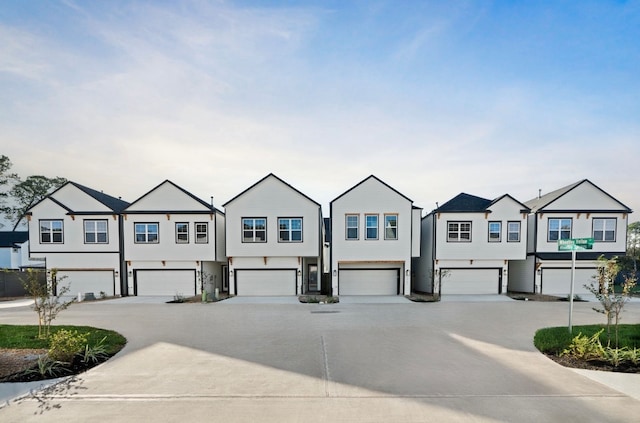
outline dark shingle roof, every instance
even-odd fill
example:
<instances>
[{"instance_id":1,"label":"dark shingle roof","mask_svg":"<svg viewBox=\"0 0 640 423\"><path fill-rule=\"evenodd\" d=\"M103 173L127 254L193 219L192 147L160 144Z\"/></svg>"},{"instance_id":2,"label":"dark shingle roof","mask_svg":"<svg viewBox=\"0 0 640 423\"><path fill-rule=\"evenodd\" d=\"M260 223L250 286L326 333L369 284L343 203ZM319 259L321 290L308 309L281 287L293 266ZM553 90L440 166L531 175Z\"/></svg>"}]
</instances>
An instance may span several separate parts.
<instances>
[{"instance_id":1,"label":"dark shingle roof","mask_svg":"<svg viewBox=\"0 0 640 423\"><path fill-rule=\"evenodd\" d=\"M455 197L436 209L435 212L482 212L486 210L488 206L492 204L492 200L490 200L464 193L460 193Z\"/></svg>"},{"instance_id":2,"label":"dark shingle roof","mask_svg":"<svg viewBox=\"0 0 640 423\"><path fill-rule=\"evenodd\" d=\"M25 242L29 239L28 231L0 231L0 247L4 248L8 247L12 247L16 244L20 244Z\"/></svg>"},{"instance_id":3,"label":"dark shingle roof","mask_svg":"<svg viewBox=\"0 0 640 423\"><path fill-rule=\"evenodd\" d=\"M129 203L118 198L113 197L82 185L74 182L69 182L73 185L106 206L115 212L119 213L127 207L129 206Z\"/></svg>"}]
</instances>

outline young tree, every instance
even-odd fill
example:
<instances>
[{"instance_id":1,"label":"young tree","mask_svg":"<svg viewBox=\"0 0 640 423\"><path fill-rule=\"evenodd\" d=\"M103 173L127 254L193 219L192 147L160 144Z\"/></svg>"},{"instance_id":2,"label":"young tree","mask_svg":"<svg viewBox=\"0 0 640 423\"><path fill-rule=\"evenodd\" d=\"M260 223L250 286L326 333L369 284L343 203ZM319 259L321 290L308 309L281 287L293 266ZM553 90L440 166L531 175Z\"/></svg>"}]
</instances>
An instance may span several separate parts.
<instances>
[{"instance_id":1,"label":"young tree","mask_svg":"<svg viewBox=\"0 0 640 423\"><path fill-rule=\"evenodd\" d=\"M53 296L53 288L54 284L59 284L65 277L56 280L57 274L57 269L52 269L50 275L50 279L43 282L39 276L39 270L27 269L26 276L22 279L22 283L27 293L34 301L33 308L38 315L38 336L41 338L49 337L51 323L61 311L66 309L76 299L66 300L61 299L69 290L69 286L58 285L57 294Z\"/></svg>"},{"instance_id":2,"label":"young tree","mask_svg":"<svg viewBox=\"0 0 640 423\"><path fill-rule=\"evenodd\" d=\"M616 293L614 284L617 276L620 271L620 267L617 256L611 259L600 256L598 260L598 266L597 273L594 277L595 281L588 285L584 285L591 293L595 295L603 308L598 308L594 307L593 310L606 316L607 322L606 326L607 340L610 345L611 339L611 326L614 325L615 331L615 347L618 348L618 326L624 306L628 302L631 291L636 283L636 277L625 275L621 293Z\"/></svg>"},{"instance_id":3,"label":"young tree","mask_svg":"<svg viewBox=\"0 0 640 423\"><path fill-rule=\"evenodd\" d=\"M20 180L9 190L9 195L15 204L14 206L10 207L5 210L5 216L14 223L13 230L16 230L28 209L47 196L51 192L68 181L64 178L58 177L50 178L38 175L28 177L24 180Z\"/></svg>"}]
</instances>

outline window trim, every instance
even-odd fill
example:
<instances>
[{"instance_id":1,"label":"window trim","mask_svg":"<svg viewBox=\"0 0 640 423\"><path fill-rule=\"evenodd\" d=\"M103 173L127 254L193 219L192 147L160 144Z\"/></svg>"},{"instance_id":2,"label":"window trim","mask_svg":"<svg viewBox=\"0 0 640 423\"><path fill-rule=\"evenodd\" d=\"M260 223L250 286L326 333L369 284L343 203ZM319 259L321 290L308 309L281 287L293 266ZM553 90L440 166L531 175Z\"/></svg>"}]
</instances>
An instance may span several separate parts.
<instances>
[{"instance_id":1,"label":"window trim","mask_svg":"<svg viewBox=\"0 0 640 423\"><path fill-rule=\"evenodd\" d=\"M592 220L592 235L594 242L611 243L615 243L617 239L617 218L613 217L593 217ZM603 239L601 240L596 239L595 234L595 220L601 220L605 222L608 221L614 221L614 227L613 231L614 239L612 240L606 240L606 224L603 226L602 231L603 235Z\"/></svg>"},{"instance_id":2,"label":"window trim","mask_svg":"<svg viewBox=\"0 0 640 423\"><path fill-rule=\"evenodd\" d=\"M64 244L64 219L39 219L39 238L40 244ZM54 231L51 224L51 223L55 222L60 222L61 227L60 229L61 239L58 243L54 239ZM50 241L43 241L43 237L42 224L45 222L49 222L49 229L46 233L50 235Z\"/></svg>"},{"instance_id":3,"label":"window trim","mask_svg":"<svg viewBox=\"0 0 640 423\"><path fill-rule=\"evenodd\" d=\"M175 243L178 244L189 244L190 242L189 223L187 222L176 222L175 225ZM178 235L185 234L185 233L181 232L178 231L178 226L183 224L185 228L186 227L186 236L186 240L180 240Z\"/></svg>"},{"instance_id":4,"label":"window trim","mask_svg":"<svg viewBox=\"0 0 640 423\"><path fill-rule=\"evenodd\" d=\"M134 230L134 244L159 244L159 222L134 222L133 228ZM138 241L137 236L138 233L136 229L137 225L145 225L146 229L144 233L145 235L146 241ZM148 227L150 225L155 225L157 229L156 236L157 234L157 240L149 242L148 238L149 234Z\"/></svg>"},{"instance_id":5,"label":"window trim","mask_svg":"<svg viewBox=\"0 0 640 423\"><path fill-rule=\"evenodd\" d=\"M194 235L195 241L194 239L195 244L208 244L209 242L209 223L207 222L194 222ZM206 234L205 240L203 241L198 238L198 234L202 232L198 232L198 225L203 225L206 229L205 236Z\"/></svg>"},{"instance_id":6,"label":"window trim","mask_svg":"<svg viewBox=\"0 0 640 423\"><path fill-rule=\"evenodd\" d=\"M521 237L522 225L520 221L508 221L507 224L507 242L521 242ZM509 225L511 225L512 224L517 224L518 226L518 230L517 235L518 233L518 239L516 240L511 240L509 236L512 233L516 233L509 230Z\"/></svg>"},{"instance_id":7,"label":"window trim","mask_svg":"<svg viewBox=\"0 0 640 423\"><path fill-rule=\"evenodd\" d=\"M360 215L359 214L351 213L347 213L349 214L345 214L345 240L350 241L355 241L359 240L359 219ZM349 220L347 219L350 217L355 217L356 219L356 227L355 225L356 233L356 237L349 237L349 229L354 229L354 227L348 225Z\"/></svg>"},{"instance_id":8,"label":"window trim","mask_svg":"<svg viewBox=\"0 0 640 423\"><path fill-rule=\"evenodd\" d=\"M468 243L472 242L472 235L473 225L471 220L453 220L446 222L447 226L447 242L458 243ZM460 234L463 233L460 229L461 224L469 224L469 240L463 240L460 238ZM456 240L452 240L450 237L451 232L449 228L449 224L457 224L458 228L456 232L458 234L458 238ZM465 230L464 233L468 233Z\"/></svg>"},{"instance_id":9,"label":"window trim","mask_svg":"<svg viewBox=\"0 0 640 423\"><path fill-rule=\"evenodd\" d=\"M561 239L572 239L573 223L573 218L569 217L559 217L561 218L553 217L549 217L547 220L547 242L556 243ZM552 240L550 236L551 231L550 224L551 220L556 220L560 221L558 229L558 240ZM562 226L561 221L568 220L570 223L569 235L568 238L562 238L561 233L562 235Z\"/></svg>"},{"instance_id":10,"label":"window trim","mask_svg":"<svg viewBox=\"0 0 640 423\"><path fill-rule=\"evenodd\" d=\"M490 221L489 220L487 230L488 228L488 242L491 243L498 243L502 242L502 221ZM491 236L492 233L496 233L491 231L491 225L493 224L497 224L498 226L498 233L497 231L498 236L497 239L492 239Z\"/></svg>"},{"instance_id":11,"label":"window trim","mask_svg":"<svg viewBox=\"0 0 640 423\"><path fill-rule=\"evenodd\" d=\"M365 228L364 239L367 240L379 240L379 214L375 213L366 213L365 216L365 225L364 230ZM376 235L375 237L369 237L368 230L370 229L369 225L368 224L368 217L375 217L376 219L376 223L375 227ZM371 227L372 230L374 228L372 227Z\"/></svg>"},{"instance_id":12,"label":"window trim","mask_svg":"<svg viewBox=\"0 0 640 423\"><path fill-rule=\"evenodd\" d=\"M387 240L398 240L399 236L398 229L398 223L399 217L398 213L385 213L384 216L384 239ZM395 217L395 237L387 237L387 217Z\"/></svg>"},{"instance_id":13,"label":"window trim","mask_svg":"<svg viewBox=\"0 0 640 423\"><path fill-rule=\"evenodd\" d=\"M267 224L267 217L241 217L241 239L242 243L246 243L250 244L257 243L266 243L268 239ZM256 240L256 236L255 221L257 220L264 220L264 232L265 234L264 241ZM253 220L253 229L252 227L253 236L252 240L245 240L244 231L245 233L244 224L245 220Z\"/></svg>"},{"instance_id":14,"label":"window trim","mask_svg":"<svg viewBox=\"0 0 640 423\"><path fill-rule=\"evenodd\" d=\"M83 240L85 245L104 244L109 244L109 230L108 219L83 219ZM98 234L103 232L97 231L97 225L96 226L96 230L91 232L95 235L95 242L87 242L87 229L86 225L90 222L93 222L97 224L98 222L103 222L106 224L106 228L104 232L106 236L106 240L103 242L98 241Z\"/></svg>"},{"instance_id":15,"label":"window trim","mask_svg":"<svg viewBox=\"0 0 640 423\"><path fill-rule=\"evenodd\" d=\"M303 217L278 217L278 243L299 243L303 242L303 233L304 235L303 227L304 229L303 222ZM289 229L287 230L289 234L289 240L283 240L281 236L281 232L285 231L280 228L280 220L285 220L289 221ZM300 229L295 231L292 227L292 223L295 219L300 221ZM300 240L293 240L292 237L293 232L297 232L300 232Z\"/></svg>"}]
</instances>

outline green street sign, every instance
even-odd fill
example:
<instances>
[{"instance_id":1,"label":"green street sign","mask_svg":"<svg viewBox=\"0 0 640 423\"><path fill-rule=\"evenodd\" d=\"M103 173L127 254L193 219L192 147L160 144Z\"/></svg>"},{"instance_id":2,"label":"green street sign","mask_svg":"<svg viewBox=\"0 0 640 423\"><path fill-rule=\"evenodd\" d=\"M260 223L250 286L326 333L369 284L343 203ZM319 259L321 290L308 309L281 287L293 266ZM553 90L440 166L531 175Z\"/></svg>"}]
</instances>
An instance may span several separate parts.
<instances>
[{"instance_id":1,"label":"green street sign","mask_svg":"<svg viewBox=\"0 0 640 423\"><path fill-rule=\"evenodd\" d=\"M571 239L564 239L558 240L558 251L572 251L589 250L593 248L594 240L593 238L573 238Z\"/></svg>"}]
</instances>

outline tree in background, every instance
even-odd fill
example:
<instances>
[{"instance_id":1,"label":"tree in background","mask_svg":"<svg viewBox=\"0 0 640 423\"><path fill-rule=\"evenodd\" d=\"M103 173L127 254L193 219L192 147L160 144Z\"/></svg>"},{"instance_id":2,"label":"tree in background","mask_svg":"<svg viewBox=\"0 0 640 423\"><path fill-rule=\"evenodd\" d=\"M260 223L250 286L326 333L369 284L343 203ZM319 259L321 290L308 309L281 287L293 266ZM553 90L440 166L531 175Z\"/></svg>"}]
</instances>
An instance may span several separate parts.
<instances>
[{"instance_id":1,"label":"tree in background","mask_svg":"<svg viewBox=\"0 0 640 423\"><path fill-rule=\"evenodd\" d=\"M634 264L634 271L637 271L636 261L637 261L640 255L640 222L636 222L629 224L627 232L627 256L630 257Z\"/></svg>"},{"instance_id":2,"label":"tree in background","mask_svg":"<svg viewBox=\"0 0 640 423\"><path fill-rule=\"evenodd\" d=\"M4 213L6 213L8 209L6 202L9 196L8 191L5 191L5 186L7 186L13 181L17 180L17 175L9 172L12 166L10 159L4 155L0 155L0 209Z\"/></svg>"},{"instance_id":3,"label":"tree in background","mask_svg":"<svg viewBox=\"0 0 640 423\"><path fill-rule=\"evenodd\" d=\"M9 192L9 195L15 204L5 212L5 216L14 223L13 231L15 230L24 217L27 210L43 199L52 191L58 188L68 181L64 178L58 177L50 178L38 175L28 176L25 180L21 180L14 185Z\"/></svg>"}]
</instances>

